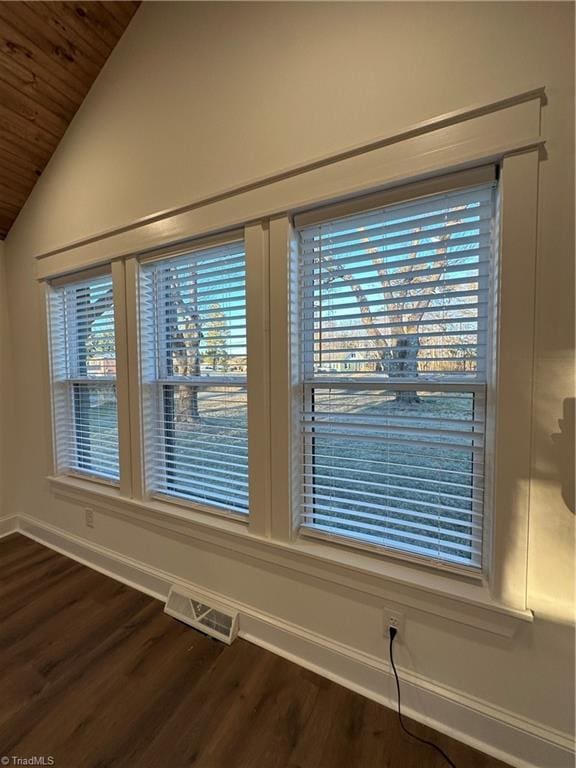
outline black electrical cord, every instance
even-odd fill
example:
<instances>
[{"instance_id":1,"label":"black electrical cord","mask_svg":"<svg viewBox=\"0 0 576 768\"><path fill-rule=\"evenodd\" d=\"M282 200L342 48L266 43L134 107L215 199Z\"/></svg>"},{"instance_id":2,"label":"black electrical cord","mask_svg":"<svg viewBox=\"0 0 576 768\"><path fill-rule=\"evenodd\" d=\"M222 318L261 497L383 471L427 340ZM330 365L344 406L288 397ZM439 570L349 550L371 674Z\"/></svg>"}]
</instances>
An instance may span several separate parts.
<instances>
[{"instance_id":1,"label":"black electrical cord","mask_svg":"<svg viewBox=\"0 0 576 768\"><path fill-rule=\"evenodd\" d=\"M436 750L446 761L451 768L457 768L453 762L441 748L432 742L422 738L413 733L405 726L401 712L401 705L400 686L399 679L394 660L393 651L393 642L397 632L396 627L389 627L389 653L391 666L395 677L397 692L398 715L400 724L403 731L410 737Z\"/></svg>"}]
</instances>

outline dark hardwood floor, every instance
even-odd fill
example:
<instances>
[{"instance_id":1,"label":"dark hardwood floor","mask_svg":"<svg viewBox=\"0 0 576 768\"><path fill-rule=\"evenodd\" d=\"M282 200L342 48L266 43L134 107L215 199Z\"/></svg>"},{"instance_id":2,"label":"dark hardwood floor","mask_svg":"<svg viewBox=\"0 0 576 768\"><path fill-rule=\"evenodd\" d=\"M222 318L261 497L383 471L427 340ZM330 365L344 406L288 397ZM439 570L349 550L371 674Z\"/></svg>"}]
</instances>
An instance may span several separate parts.
<instances>
[{"instance_id":1,"label":"dark hardwood floor","mask_svg":"<svg viewBox=\"0 0 576 768\"><path fill-rule=\"evenodd\" d=\"M166 616L160 603L17 534L0 539L0 756L52 756L56 768L287 768L444 768L443 759L430 749L407 739L401 732L395 713L241 639L229 647L210 639ZM417 733L440 744L460 768L500 768L505 765L413 722Z\"/></svg>"}]
</instances>

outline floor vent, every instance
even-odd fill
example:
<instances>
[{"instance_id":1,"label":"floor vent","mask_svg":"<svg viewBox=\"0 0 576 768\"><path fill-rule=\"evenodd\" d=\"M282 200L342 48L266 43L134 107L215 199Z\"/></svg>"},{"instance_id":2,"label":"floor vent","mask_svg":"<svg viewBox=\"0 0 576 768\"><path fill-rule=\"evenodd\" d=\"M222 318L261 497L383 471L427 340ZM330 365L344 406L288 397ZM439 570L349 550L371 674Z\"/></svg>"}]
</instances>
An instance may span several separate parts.
<instances>
[{"instance_id":1,"label":"floor vent","mask_svg":"<svg viewBox=\"0 0 576 768\"><path fill-rule=\"evenodd\" d=\"M212 601L209 602L201 595L188 592L173 586L170 590L165 607L165 613L195 628L228 644L232 643L238 633L238 613L230 608Z\"/></svg>"}]
</instances>

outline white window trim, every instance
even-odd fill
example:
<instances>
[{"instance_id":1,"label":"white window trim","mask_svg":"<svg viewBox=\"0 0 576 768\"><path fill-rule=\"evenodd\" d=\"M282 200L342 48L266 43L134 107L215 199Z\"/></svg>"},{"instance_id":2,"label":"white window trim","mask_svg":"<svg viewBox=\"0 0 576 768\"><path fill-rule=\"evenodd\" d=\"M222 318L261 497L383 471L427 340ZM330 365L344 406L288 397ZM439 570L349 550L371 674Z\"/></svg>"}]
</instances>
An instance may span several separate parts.
<instances>
[{"instance_id":1,"label":"white window trim","mask_svg":"<svg viewBox=\"0 0 576 768\"><path fill-rule=\"evenodd\" d=\"M536 245L537 189L539 154L533 151L504 158L502 164L499 217L500 245L499 285L501 310L498 326L497 361L487 387L487 411L489 415L486 456L487 465L485 555L488 563L487 576L478 575L489 593L504 604L523 610L527 608L528 488L515 489L516 478L529 478L531 411L528 403L519 404L515 391L531 391L534 312L534 277ZM276 218L271 225L270 268L276 279L271 284L270 304L273 309L271 321L275 343L272 348L271 367L280 382L290 380L290 360L297 352L290 347L291 339L285 340L286 350L279 341L282 329L288 329L291 315L290 297L293 278L286 265L287 244L294 240L291 216ZM278 512L284 520L290 519L290 511L299 505L292 496L294 480L288 460L294 450L291 430L287 425L297 406L298 390L287 392L286 386L272 387L272 412L278 428L272 430L273 448L272 455L278 459L272 471L277 478L275 488L282 487L281 500L277 498L275 506L283 507ZM506 454L506 471L495 474L496 456ZM383 557L417 561L404 553L382 552ZM286 541L293 537L293 528L287 531ZM456 571L453 567L433 565L438 568ZM520 323L517 307L522 307ZM523 281L518 280L519 273L525 276ZM515 467L515 475L511 470L511 462ZM356 545L357 549L369 547Z\"/></svg>"},{"instance_id":2,"label":"white window trim","mask_svg":"<svg viewBox=\"0 0 576 768\"><path fill-rule=\"evenodd\" d=\"M289 211L294 213L375 191L493 162L515 153L536 150L544 146L545 140L540 134L540 113L546 98L544 88L537 88L494 102L472 106L411 126L401 132L262 178L248 180L239 187L213 192L207 197L191 201L184 208L158 212L116 230L104 232L59 248L36 254L36 276L40 280L76 271L193 238L202 238L277 216Z\"/></svg>"},{"instance_id":3,"label":"white window trim","mask_svg":"<svg viewBox=\"0 0 576 768\"><path fill-rule=\"evenodd\" d=\"M513 394L520 382L524 391L531 392L538 167L544 139L539 136L543 89L537 89L490 105L482 105L444 116L375 142L194 204L188 209L160 215L133 226L39 256L37 275L39 281L113 261L119 299L118 312L124 313L126 373L119 419L123 457L128 462L119 491L80 479L49 477L55 491L80 503L90 502L108 512L144 522L152 517L159 528L187 533L212 539L216 545L246 548L246 554L290 567L361 590L407 602L406 591L413 592L412 603L425 611L425 593L432 592L446 600L446 614L480 627L488 615L491 621L515 624L532 619L526 604L530 399L518 400ZM293 401L290 377L291 345L287 334L289 282L286 254L294 246L289 216L300 211L351 196L490 162L499 162L502 169L501 273L500 364L487 393L495 402L494 454L506 457L494 479L494 512L492 522L493 562L488 583L481 584L459 576L391 561L385 557L311 541L293 540L292 505L293 489L290 466ZM269 285L269 313L265 304L249 309L252 343L250 354L263 364L248 385L261 396L251 408L266 437L249 450L265 462L260 489L249 489L254 500L250 526L189 508L143 498L138 370L137 259L131 254L239 227L244 222L256 222L246 226L246 243L250 242L253 295L264 295ZM509 301L522 308L521 317L506 311ZM494 472L494 456L488 458L489 471ZM513 403L515 407L499 408L500 402ZM515 280L519 268L525 279Z\"/></svg>"},{"instance_id":4,"label":"white window trim","mask_svg":"<svg viewBox=\"0 0 576 768\"><path fill-rule=\"evenodd\" d=\"M513 637L520 624L533 622L532 612L508 606L491 596L486 586L467 578L421 568L360 550L351 551L342 556L342 549L309 540L283 541L252 533L244 522L220 516L209 515L165 501L132 499L121 496L117 488L106 488L82 479L49 476L47 480L56 499L83 506L88 505L98 513L121 519L136 525L145 525L168 537L176 535L196 544L207 543L222 551L246 556L256 562L264 562L297 574L302 574L390 602L395 602L425 613L429 613L503 637Z\"/></svg>"}]
</instances>

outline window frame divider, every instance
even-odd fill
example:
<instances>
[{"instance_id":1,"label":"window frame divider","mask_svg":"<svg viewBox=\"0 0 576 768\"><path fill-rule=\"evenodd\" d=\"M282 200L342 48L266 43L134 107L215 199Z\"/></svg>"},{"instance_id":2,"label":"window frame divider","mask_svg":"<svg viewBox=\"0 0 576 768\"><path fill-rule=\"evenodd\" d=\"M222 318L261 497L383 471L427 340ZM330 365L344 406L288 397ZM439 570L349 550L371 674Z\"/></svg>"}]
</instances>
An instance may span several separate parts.
<instances>
[{"instance_id":1,"label":"window frame divider","mask_svg":"<svg viewBox=\"0 0 576 768\"><path fill-rule=\"evenodd\" d=\"M140 350L139 315L139 283L138 274L139 266L137 258L133 256L124 261L125 277L125 298L126 334L128 390L128 404L130 437L131 497L137 500L145 499L144 476L144 461L142 419Z\"/></svg>"},{"instance_id":2,"label":"window frame divider","mask_svg":"<svg viewBox=\"0 0 576 768\"><path fill-rule=\"evenodd\" d=\"M292 325L295 315L293 303L297 298L295 290L297 283L297 240L290 216L286 215L270 219L270 336L272 341L270 354L271 420L272 538L286 543L296 538L299 483L294 469L299 443L296 415L299 399L302 394L299 371L298 335L293 333Z\"/></svg>"},{"instance_id":3,"label":"window frame divider","mask_svg":"<svg viewBox=\"0 0 576 768\"><path fill-rule=\"evenodd\" d=\"M270 331L269 281L270 277L269 240L268 226L260 221L244 227L244 240L246 267L247 391L248 421L249 531L256 535L269 537L271 533L271 444Z\"/></svg>"},{"instance_id":4,"label":"window frame divider","mask_svg":"<svg viewBox=\"0 0 576 768\"><path fill-rule=\"evenodd\" d=\"M131 449L130 390L129 357L127 330L125 263L118 260L111 263L113 290L115 333L116 365L116 390L118 423L119 477L119 487L121 495L131 497L133 491Z\"/></svg>"},{"instance_id":5,"label":"window frame divider","mask_svg":"<svg viewBox=\"0 0 576 768\"><path fill-rule=\"evenodd\" d=\"M417 391L460 392L464 391L482 394L486 387L485 383L472 380L457 382L432 381L423 377L420 381L379 381L374 379L367 381L360 378L350 379L333 377L333 378L306 379L302 381L302 386L309 386L320 389L327 388L334 388L392 390Z\"/></svg>"}]
</instances>

